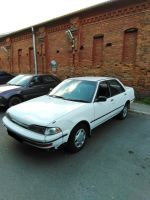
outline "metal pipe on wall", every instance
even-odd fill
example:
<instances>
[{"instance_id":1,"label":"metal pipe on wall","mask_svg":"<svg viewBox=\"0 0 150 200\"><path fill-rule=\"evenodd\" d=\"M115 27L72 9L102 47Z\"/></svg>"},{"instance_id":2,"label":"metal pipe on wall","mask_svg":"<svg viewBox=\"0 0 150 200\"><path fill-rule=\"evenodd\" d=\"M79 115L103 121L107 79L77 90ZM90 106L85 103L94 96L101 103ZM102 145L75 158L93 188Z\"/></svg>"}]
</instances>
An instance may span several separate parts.
<instances>
[{"instance_id":1,"label":"metal pipe on wall","mask_svg":"<svg viewBox=\"0 0 150 200\"><path fill-rule=\"evenodd\" d=\"M35 36L34 27L31 27L32 33L32 40L33 44L34 56L34 66L35 74L38 74L37 59L36 49L36 45Z\"/></svg>"}]
</instances>

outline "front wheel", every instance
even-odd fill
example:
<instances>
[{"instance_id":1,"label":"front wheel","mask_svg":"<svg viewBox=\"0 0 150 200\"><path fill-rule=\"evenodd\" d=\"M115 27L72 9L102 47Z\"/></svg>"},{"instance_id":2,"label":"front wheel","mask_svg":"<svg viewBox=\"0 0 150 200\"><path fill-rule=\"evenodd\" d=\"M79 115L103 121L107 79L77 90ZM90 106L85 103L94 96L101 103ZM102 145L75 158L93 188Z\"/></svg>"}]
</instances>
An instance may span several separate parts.
<instances>
[{"instance_id":1,"label":"front wheel","mask_svg":"<svg viewBox=\"0 0 150 200\"><path fill-rule=\"evenodd\" d=\"M67 148L70 152L74 153L80 151L84 146L87 138L88 130L87 126L83 124L79 124L81 125L78 125L72 130L67 144Z\"/></svg>"},{"instance_id":2,"label":"front wheel","mask_svg":"<svg viewBox=\"0 0 150 200\"><path fill-rule=\"evenodd\" d=\"M118 119L122 120L126 118L128 114L128 105L126 103L123 109L119 114L117 117Z\"/></svg>"},{"instance_id":3,"label":"front wheel","mask_svg":"<svg viewBox=\"0 0 150 200\"><path fill-rule=\"evenodd\" d=\"M8 106L9 108L18 104L22 102L21 98L17 96L12 97L9 101L8 104Z\"/></svg>"}]
</instances>

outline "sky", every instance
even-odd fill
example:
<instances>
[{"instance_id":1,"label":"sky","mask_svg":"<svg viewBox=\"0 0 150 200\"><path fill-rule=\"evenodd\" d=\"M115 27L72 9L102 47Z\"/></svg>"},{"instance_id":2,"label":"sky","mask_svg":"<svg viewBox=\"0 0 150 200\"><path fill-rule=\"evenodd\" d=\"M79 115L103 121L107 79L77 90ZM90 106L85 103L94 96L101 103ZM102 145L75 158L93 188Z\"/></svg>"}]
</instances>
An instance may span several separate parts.
<instances>
[{"instance_id":1,"label":"sky","mask_svg":"<svg viewBox=\"0 0 150 200\"><path fill-rule=\"evenodd\" d=\"M0 35L7 33L16 31L42 22L47 21L56 17L62 16L69 13L79 10L83 8L89 7L106 1L107 0L39 0L1 0L1 6L0 4L1 9L0 14Z\"/></svg>"}]
</instances>

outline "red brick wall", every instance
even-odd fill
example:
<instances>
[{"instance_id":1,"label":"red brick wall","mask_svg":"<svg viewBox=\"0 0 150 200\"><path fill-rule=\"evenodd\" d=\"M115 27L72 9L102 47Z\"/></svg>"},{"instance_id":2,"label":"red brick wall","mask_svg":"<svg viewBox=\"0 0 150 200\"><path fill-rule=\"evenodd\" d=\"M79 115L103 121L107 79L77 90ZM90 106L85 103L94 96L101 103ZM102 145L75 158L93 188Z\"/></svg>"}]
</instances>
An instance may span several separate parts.
<instances>
[{"instance_id":1,"label":"red brick wall","mask_svg":"<svg viewBox=\"0 0 150 200\"><path fill-rule=\"evenodd\" d=\"M140 96L150 96L150 0L146 1L143 1L144 3L132 5L125 7L120 7L107 9L107 12L100 11L99 13L94 9L86 14L79 13L79 14L40 26L36 28L36 41L37 51L38 71L41 73L49 73L50 69L49 64L51 60L55 59L58 63L57 75L63 79L69 76L76 76L93 75L99 76L103 75L108 76L114 76L119 78L126 84L134 87ZM31 59L32 37L31 31L29 29L27 33L26 31L11 35L8 37L0 40L0 47L6 46L7 52L0 48L0 69L6 70L15 73L19 73L18 58L18 50L22 48L21 59L21 65L20 72L25 73L33 73L34 71L33 60ZM64 32L70 27L75 38L75 47L72 52L72 45ZM124 32L129 29L136 29L138 32ZM94 39L95 36L104 36L100 38Z\"/></svg>"},{"instance_id":2,"label":"red brick wall","mask_svg":"<svg viewBox=\"0 0 150 200\"><path fill-rule=\"evenodd\" d=\"M33 47L32 46L32 36L31 34L27 35L22 34L24 35L20 36L17 37L16 35L13 39L12 37L11 47L12 53L12 59L11 72L18 73L30 73L29 58L29 48ZM22 49L21 60L21 65L19 70L18 59L18 50L21 49Z\"/></svg>"}]
</instances>

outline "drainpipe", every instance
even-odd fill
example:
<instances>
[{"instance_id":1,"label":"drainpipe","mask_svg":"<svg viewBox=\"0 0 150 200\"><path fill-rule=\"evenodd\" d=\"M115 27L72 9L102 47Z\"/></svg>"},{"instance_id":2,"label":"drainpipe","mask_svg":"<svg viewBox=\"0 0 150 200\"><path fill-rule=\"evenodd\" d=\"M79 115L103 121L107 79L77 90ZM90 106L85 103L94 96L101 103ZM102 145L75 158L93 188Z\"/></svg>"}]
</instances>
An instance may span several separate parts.
<instances>
[{"instance_id":1,"label":"drainpipe","mask_svg":"<svg viewBox=\"0 0 150 200\"><path fill-rule=\"evenodd\" d=\"M73 62L72 60L73 68L73 75L75 71L75 39L73 37L72 42L72 56Z\"/></svg>"},{"instance_id":2,"label":"drainpipe","mask_svg":"<svg viewBox=\"0 0 150 200\"><path fill-rule=\"evenodd\" d=\"M70 29L69 28L66 32L66 33L68 37L71 42L72 52L72 59L73 71L73 75L75 72L75 39Z\"/></svg>"},{"instance_id":3,"label":"drainpipe","mask_svg":"<svg viewBox=\"0 0 150 200\"><path fill-rule=\"evenodd\" d=\"M33 44L34 56L34 66L35 74L38 74L37 59L36 51L36 47L35 36L34 27L31 27L32 33L32 40Z\"/></svg>"}]
</instances>

